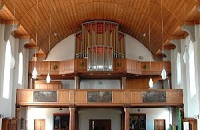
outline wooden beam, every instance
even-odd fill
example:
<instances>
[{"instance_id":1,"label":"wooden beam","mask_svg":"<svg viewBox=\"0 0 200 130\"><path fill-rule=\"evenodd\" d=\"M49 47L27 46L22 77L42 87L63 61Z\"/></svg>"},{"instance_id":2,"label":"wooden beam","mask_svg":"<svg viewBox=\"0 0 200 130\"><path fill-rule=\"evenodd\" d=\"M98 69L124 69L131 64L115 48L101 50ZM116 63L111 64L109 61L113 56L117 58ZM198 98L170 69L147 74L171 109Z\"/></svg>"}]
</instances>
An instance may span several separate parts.
<instances>
[{"instance_id":1,"label":"wooden beam","mask_svg":"<svg viewBox=\"0 0 200 130\"><path fill-rule=\"evenodd\" d=\"M176 48L177 47L173 44L166 44L168 45L164 45L164 50L171 50Z\"/></svg>"},{"instance_id":2,"label":"wooden beam","mask_svg":"<svg viewBox=\"0 0 200 130\"><path fill-rule=\"evenodd\" d=\"M30 43L24 45L24 47L28 49L39 49L38 45L37 47L36 44L28 44Z\"/></svg>"},{"instance_id":3,"label":"wooden beam","mask_svg":"<svg viewBox=\"0 0 200 130\"><path fill-rule=\"evenodd\" d=\"M19 25L19 21L15 20L16 21L10 20L1 20L0 23L5 24L13 24L14 22L15 25Z\"/></svg>"},{"instance_id":4,"label":"wooden beam","mask_svg":"<svg viewBox=\"0 0 200 130\"><path fill-rule=\"evenodd\" d=\"M183 35L172 35L174 36L170 36L169 39L172 40L181 39L185 39L185 36Z\"/></svg>"},{"instance_id":5,"label":"wooden beam","mask_svg":"<svg viewBox=\"0 0 200 130\"><path fill-rule=\"evenodd\" d=\"M30 35L21 35L15 34L14 38L15 37L16 38L23 39L30 38Z\"/></svg>"}]
</instances>

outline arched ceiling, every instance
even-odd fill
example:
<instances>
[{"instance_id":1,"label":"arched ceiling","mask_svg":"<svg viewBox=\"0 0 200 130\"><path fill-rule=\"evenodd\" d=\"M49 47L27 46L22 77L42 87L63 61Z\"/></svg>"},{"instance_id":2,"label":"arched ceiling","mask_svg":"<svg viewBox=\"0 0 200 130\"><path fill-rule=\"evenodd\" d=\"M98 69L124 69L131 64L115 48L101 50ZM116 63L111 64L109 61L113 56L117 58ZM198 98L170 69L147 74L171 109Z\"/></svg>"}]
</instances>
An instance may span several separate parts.
<instances>
[{"instance_id":1,"label":"arched ceiling","mask_svg":"<svg viewBox=\"0 0 200 130\"><path fill-rule=\"evenodd\" d=\"M49 34L51 38L50 48L53 48L55 45L68 36L81 30L81 23L91 20L108 20L118 22L120 26L119 30L135 38L146 46L151 51L153 55L159 54L161 49L172 49L176 47L169 43L169 39L180 39L185 37L188 34L180 29L181 25L190 25L199 24L200 17L200 13L198 12L199 2L198 0L38 0L38 5L36 0L0 0L0 2L3 7L0 13L1 23L12 23L13 17L13 14L16 19L16 23L20 25L14 33L15 37L23 38L26 37L30 38L30 43L25 47L34 48L36 39L36 31L37 33L37 44L42 51L46 54L49 52ZM51 24L51 31L50 28L50 15L52 19ZM150 39L149 36L149 26L150 28ZM161 34L163 29L163 35ZM54 36L56 32L57 36ZM162 19L163 21L163 27L162 24Z\"/></svg>"}]
</instances>

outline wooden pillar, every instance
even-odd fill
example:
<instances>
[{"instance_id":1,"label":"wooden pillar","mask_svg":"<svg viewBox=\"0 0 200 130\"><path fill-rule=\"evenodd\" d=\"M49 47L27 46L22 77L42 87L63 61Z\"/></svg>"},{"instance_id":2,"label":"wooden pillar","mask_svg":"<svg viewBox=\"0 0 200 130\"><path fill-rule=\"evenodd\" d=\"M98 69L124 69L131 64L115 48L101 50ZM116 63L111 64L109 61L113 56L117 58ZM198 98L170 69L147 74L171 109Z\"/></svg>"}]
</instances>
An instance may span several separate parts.
<instances>
[{"instance_id":1,"label":"wooden pillar","mask_svg":"<svg viewBox=\"0 0 200 130\"><path fill-rule=\"evenodd\" d=\"M126 107L124 108L125 116L125 121L124 119L125 123L124 122L125 125L125 129L123 130L130 130L129 116L130 114L130 107Z\"/></svg>"},{"instance_id":2,"label":"wooden pillar","mask_svg":"<svg viewBox=\"0 0 200 130\"><path fill-rule=\"evenodd\" d=\"M28 88L29 89L34 89L35 87L35 81L38 79L34 79L30 76L29 75Z\"/></svg>"},{"instance_id":3,"label":"wooden pillar","mask_svg":"<svg viewBox=\"0 0 200 130\"><path fill-rule=\"evenodd\" d=\"M16 110L15 115L16 123L16 127L17 129L20 128L18 124L20 124L20 120L19 116L20 112L20 107L17 106L15 112Z\"/></svg>"},{"instance_id":4,"label":"wooden pillar","mask_svg":"<svg viewBox=\"0 0 200 130\"><path fill-rule=\"evenodd\" d=\"M75 118L76 114L75 115L76 109L77 108L71 107L69 109L70 113L70 117L69 130L75 130L76 126L75 120L76 122Z\"/></svg>"},{"instance_id":5,"label":"wooden pillar","mask_svg":"<svg viewBox=\"0 0 200 130\"><path fill-rule=\"evenodd\" d=\"M79 76L75 76L75 89L80 89L80 80Z\"/></svg>"},{"instance_id":6,"label":"wooden pillar","mask_svg":"<svg viewBox=\"0 0 200 130\"><path fill-rule=\"evenodd\" d=\"M121 89L125 89L126 87L126 77L121 77Z\"/></svg>"}]
</instances>

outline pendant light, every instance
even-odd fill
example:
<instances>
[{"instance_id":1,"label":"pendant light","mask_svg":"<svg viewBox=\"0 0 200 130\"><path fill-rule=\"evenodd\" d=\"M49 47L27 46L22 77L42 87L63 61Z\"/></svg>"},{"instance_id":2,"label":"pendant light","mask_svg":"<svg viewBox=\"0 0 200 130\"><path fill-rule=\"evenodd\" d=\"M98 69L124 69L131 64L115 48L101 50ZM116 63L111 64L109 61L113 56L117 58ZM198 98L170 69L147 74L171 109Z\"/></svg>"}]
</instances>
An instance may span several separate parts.
<instances>
[{"instance_id":1,"label":"pendant light","mask_svg":"<svg viewBox=\"0 0 200 130\"><path fill-rule=\"evenodd\" d=\"M48 74L46 78L46 82L49 83L50 83L51 79L49 72L48 73Z\"/></svg>"},{"instance_id":2,"label":"pendant light","mask_svg":"<svg viewBox=\"0 0 200 130\"><path fill-rule=\"evenodd\" d=\"M51 79L49 72L50 70L50 61L48 61L48 73L46 79L46 83L50 83ZM49 53L50 51L50 44L51 40L50 42L51 29L51 12L50 14L50 20L49 27L50 25L49 38Z\"/></svg>"},{"instance_id":3,"label":"pendant light","mask_svg":"<svg viewBox=\"0 0 200 130\"><path fill-rule=\"evenodd\" d=\"M151 88L153 88L153 81L151 75L151 54L150 56L150 73L149 86ZM150 36L150 4L149 7L149 42L150 54L151 52L151 42L150 39L151 41Z\"/></svg>"},{"instance_id":4,"label":"pendant light","mask_svg":"<svg viewBox=\"0 0 200 130\"><path fill-rule=\"evenodd\" d=\"M13 69L15 65L15 59L12 52L12 48L11 46L10 57L10 69ZM13 22L12 27L13 35L14 37L14 31L15 33L14 28L15 24L14 26L15 22L15 8L16 4L14 0L14 4L13 7L14 5L13 18ZM15 42L15 38L13 38L13 44Z\"/></svg>"},{"instance_id":5,"label":"pendant light","mask_svg":"<svg viewBox=\"0 0 200 130\"><path fill-rule=\"evenodd\" d=\"M36 23L36 46L35 50L34 63L34 67L32 73L32 78L35 79L37 78L37 73L38 75L36 67L37 56L36 56L37 42L37 38L38 24L38 0L37 1L37 10Z\"/></svg>"},{"instance_id":6,"label":"pendant light","mask_svg":"<svg viewBox=\"0 0 200 130\"><path fill-rule=\"evenodd\" d=\"M162 53L163 67L161 74L162 79L165 80L167 78L167 74L165 69L164 60L164 56ZM162 0L161 1L161 10L162 24L161 22L162 26L161 24L162 28L162 52L164 50L164 46L163 33L163 13L162 4Z\"/></svg>"},{"instance_id":7,"label":"pendant light","mask_svg":"<svg viewBox=\"0 0 200 130\"><path fill-rule=\"evenodd\" d=\"M187 58L188 59L187 55L188 53L187 49L187 45L186 44L184 49L183 60L186 65ZM185 0L184 1L184 22L186 22L185 17Z\"/></svg>"}]
</instances>

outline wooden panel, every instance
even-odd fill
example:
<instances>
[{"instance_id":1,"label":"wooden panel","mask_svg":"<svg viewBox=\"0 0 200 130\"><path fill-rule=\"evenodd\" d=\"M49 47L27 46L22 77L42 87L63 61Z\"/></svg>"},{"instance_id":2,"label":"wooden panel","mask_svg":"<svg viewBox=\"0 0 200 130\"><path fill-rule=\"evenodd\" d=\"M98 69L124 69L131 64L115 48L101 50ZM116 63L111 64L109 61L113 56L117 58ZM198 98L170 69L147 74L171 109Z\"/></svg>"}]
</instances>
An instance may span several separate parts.
<instances>
[{"instance_id":1,"label":"wooden panel","mask_svg":"<svg viewBox=\"0 0 200 130\"><path fill-rule=\"evenodd\" d=\"M149 89L149 82L150 76L142 77L138 77L140 76L136 77L135 79L126 79L126 89ZM159 76L151 76L152 79L154 83L155 83L160 80L161 80L161 77Z\"/></svg>"},{"instance_id":2,"label":"wooden panel","mask_svg":"<svg viewBox=\"0 0 200 130\"><path fill-rule=\"evenodd\" d=\"M75 92L75 97L78 97L76 98L75 99L75 103L87 103L87 93L88 92L79 90Z\"/></svg>"},{"instance_id":3,"label":"wooden panel","mask_svg":"<svg viewBox=\"0 0 200 130\"><path fill-rule=\"evenodd\" d=\"M75 68L75 71L82 73L83 72L87 72L87 60L85 59L76 59L75 62L75 66L74 64Z\"/></svg>"},{"instance_id":4,"label":"wooden panel","mask_svg":"<svg viewBox=\"0 0 200 130\"><path fill-rule=\"evenodd\" d=\"M171 89L167 91L166 96L171 98L167 98L167 102L174 103L183 102L183 94L181 90L173 91L171 91Z\"/></svg>"},{"instance_id":5,"label":"wooden panel","mask_svg":"<svg viewBox=\"0 0 200 130\"><path fill-rule=\"evenodd\" d=\"M171 63L167 61L163 62L151 62L151 66L150 67L150 62L142 62L141 65L142 75L160 75L163 68L163 66L164 66L167 73L171 73Z\"/></svg>"},{"instance_id":6,"label":"wooden panel","mask_svg":"<svg viewBox=\"0 0 200 130\"><path fill-rule=\"evenodd\" d=\"M143 92L144 91L140 91L134 90L135 91L131 90L130 91L130 103L137 103L135 104L139 103L143 103L142 100L142 96L141 96Z\"/></svg>"},{"instance_id":7,"label":"wooden panel","mask_svg":"<svg viewBox=\"0 0 200 130\"><path fill-rule=\"evenodd\" d=\"M165 130L165 119L154 119L154 130Z\"/></svg>"},{"instance_id":8,"label":"wooden panel","mask_svg":"<svg viewBox=\"0 0 200 130\"><path fill-rule=\"evenodd\" d=\"M50 75L59 75L59 61L38 61L36 62L36 66L38 73L38 75L47 75L49 70ZM34 61L30 61L29 64L29 73L32 73L35 63Z\"/></svg>"},{"instance_id":9,"label":"wooden panel","mask_svg":"<svg viewBox=\"0 0 200 130\"><path fill-rule=\"evenodd\" d=\"M70 60L60 61L60 67L59 74L67 74L75 72L74 71L74 59Z\"/></svg>"},{"instance_id":10,"label":"wooden panel","mask_svg":"<svg viewBox=\"0 0 200 130\"><path fill-rule=\"evenodd\" d=\"M34 130L45 130L45 119L34 119Z\"/></svg>"},{"instance_id":11,"label":"wooden panel","mask_svg":"<svg viewBox=\"0 0 200 130\"><path fill-rule=\"evenodd\" d=\"M17 98L17 103L29 102L33 102L33 90L29 89L30 90L17 90L17 93L20 93L16 95L18 95Z\"/></svg>"},{"instance_id":12,"label":"wooden panel","mask_svg":"<svg viewBox=\"0 0 200 130\"><path fill-rule=\"evenodd\" d=\"M58 91L58 102L61 103L69 103L70 99L69 92L69 90L62 90Z\"/></svg>"},{"instance_id":13,"label":"wooden panel","mask_svg":"<svg viewBox=\"0 0 200 130\"><path fill-rule=\"evenodd\" d=\"M126 69L127 73L134 74L141 74L142 73L141 70L141 62L133 60L127 59L126 58L127 65L127 69L126 67L127 71Z\"/></svg>"},{"instance_id":14,"label":"wooden panel","mask_svg":"<svg viewBox=\"0 0 200 130\"><path fill-rule=\"evenodd\" d=\"M51 75L58 75L59 74L59 69L60 69L60 62L59 61L50 61L50 72L49 72ZM47 61L48 62L48 61ZM49 63L48 63L49 64ZM47 69L48 69L48 68Z\"/></svg>"},{"instance_id":15,"label":"wooden panel","mask_svg":"<svg viewBox=\"0 0 200 130\"><path fill-rule=\"evenodd\" d=\"M113 95L111 96L113 96L112 103L124 103L124 91L122 91L116 90L118 91L113 91ZM117 98L116 99L116 97L117 97Z\"/></svg>"},{"instance_id":16,"label":"wooden panel","mask_svg":"<svg viewBox=\"0 0 200 130\"><path fill-rule=\"evenodd\" d=\"M120 72L125 72L126 70L126 60L124 59L113 59L113 71L117 72L115 73Z\"/></svg>"},{"instance_id":17,"label":"wooden panel","mask_svg":"<svg viewBox=\"0 0 200 130\"><path fill-rule=\"evenodd\" d=\"M3 118L2 121L2 130L16 130L17 126L16 128L17 124L16 126L17 120L13 118Z\"/></svg>"},{"instance_id":18,"label":"wooden panel","mask_svg":"<svg viewBox=\"0 0 200 130\"><path fill-rule=\"evenodd\" d=\"M136 79L127 79L126 82L126 89L148 89L149 87L148 82L149 84L149 76L148 78Z\"/></svg>"},{"instance_id":19,"label":"wooden panel","mask_svg":"<svg viewBox=\"0 0 200 130\"><path fill-rule=\"evenodd\" d=\"M62 82L60 81L51 81L50 83L46 83L46 81L35 81L34 85L34 89L61 89L62 87Z\"/></svg>"}]
</instances>

